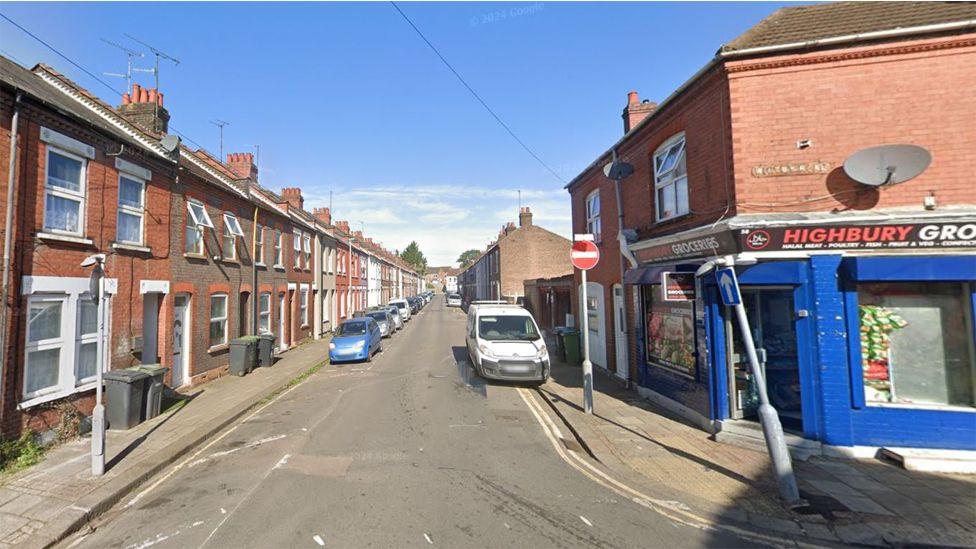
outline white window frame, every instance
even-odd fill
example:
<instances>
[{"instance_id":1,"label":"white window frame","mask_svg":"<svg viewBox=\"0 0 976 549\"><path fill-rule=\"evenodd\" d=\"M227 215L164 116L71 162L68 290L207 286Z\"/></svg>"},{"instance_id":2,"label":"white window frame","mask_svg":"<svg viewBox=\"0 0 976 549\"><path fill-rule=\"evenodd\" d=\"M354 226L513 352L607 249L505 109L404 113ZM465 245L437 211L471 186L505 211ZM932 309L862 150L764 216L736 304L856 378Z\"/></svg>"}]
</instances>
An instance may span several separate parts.
<instances>
[{"instance_id":1,"label":"white window frame","mask_svg":"<svg viewBox=\"0 0 976 549\"><path fill-rule=\"evenodd\" d=\"M303 328L308 327L309 323L308 314L309 285L301 285L299 293L299 310L301 321L301 325Z\"/></svg>"},{"instance_id":2,"label":"white window frame","mask_svg":"<svg viewBox=\"0 0 976 549\"><path fill-rule=\"evenodd\" d=\"M208 341L209 345L211 349L228 344L228 330L229 324L228 320L229 306L229 294L221 292L210 294L210 303L208 329L207 334L210 339L210 327L215 322L223 322L223 342ZM213 312L214 308L213 303L213 298L223 298L224 302L224 316L215 317Z\"/></svg>"},{"instance_id":3,"label":"white window frame","mask_svg":"<svg viewBox=\"0 0 976 549\"><path fill-rule=\"evenodd\" d=\"M81 320L81 314L82 300L86 300L91 301L91 295L86 293L79 296L76 302L75 322L76 340L76 344L74 364L75 382L76 386L96 381L97 377L97 369L95 374L81 379L78 378L78 368L81 355L81 349L83 345L93 343L97 344L98 338L98 329L97 306L96 307L96 324L95 331L87 334L81 332L82 325Z\"/></svg>"},{"instance_id":4,"label":"white window frame","mask_svg":"<svg viewBox=\"0 0 976 549\"><path fill-rule=\"evenodd\" d=\"M43 226L45 231L60 234L79 236L83 236L86 228L86 204L88 159L47 144L45 155L45 182L44 219ZM81 166L79 172L79 192L59 187L49 185L50 178L49 171L51 153L80 162ZM53 227L48 224L47 197L49 195L79 203L78 226L77 231L72 231Z\"/></svg>"},{"instance_id":5,"label":"white window frame","mask_svg":"<svg viewBox=\"0 0 976 549\"><path fill-rule=\"evenodd\" d=\"M279 230L275 230L275 262L274 266L277 267L283 268L283 232Z\"/></svg>"},{"instance_id":6,"label":"white window frame","mask_svg":"<svg viewBox=\"0 0 976 549\"><path fill-rule=\"evenodd\" d=\"M300 230L294 228L293 233L293 264L294 268L299 269L301 266L302 253L301 252L301 242L302 234Z\"/></svg>"},{"instance_id":7,"label":"white window frame","mask_svg":"<svg viewBox=\"0 0 976 549\"><path fill-rule=\"evenodd\" d=\"M272 333L271 316L272 294L269 292L263 292L259 294L259 316L258 329L261 334L268 334ZM265 299L267 300L266 307L265 306Z\"/></svg>"},{"instance_id":8,"label":"white window frame","mask_svg":"<svg viewBox=\"0 0 976 549\"><path fill-rule=\"evenodd\" d=\"M664 221L685 215L690 212L690 199L688 191L687 163L685 134L682 132L670 138L655 150L652 156L652 167L654 171L654 186L655 220ZM662 190L666 192L669 188L673 188L675 208L675 212L662 212L663 205L660 196ZM659 160L665 160L673 150L677 151L670 168L666 169L663 161L659 166ZM675 171L683 159L685 163L685 173L681 175L676 175ZM683 204L679 196L679 190L683 185L684 191L684 199Z\"/></svg>"},{"instance_id":9,"label":"white window frame","mask_svg":"<svg viewBox=\"0 0 976 549\"><path fill-rule=\"evenodd\" d=\"M65 364L73 353L70 350L69 339L66 335L73 324L69 324L71 313L69 305L69 296L65 294L42 294L28 297L26 307L29 315L30 307L35 303L60 303L61 309L60 318L59 337L31 342L30 318L26 320L25 338L23 399L27 400L53 393L59 393L65 385ZM31 362L30 357L32 353L52 350L59 349L59 359L58 380L54 385L27 392L27 380Z\"/></svg>"},{"instance_id":10,"label":"white window frame","mask_svg":"<svg viewBox=\"0 0 976 549\"><path fill-rule=\"evenodd\" d=\"M265 247L264 243L265 239L265 227L259 224L256 230L256 237L257 237L255 253L254 253L256 265L265 265Z\"/></svg>"},{"instance_id":11,"label":"white window frame","mask_svg":"<svg viewBox=\"0 0 976 549\"><path fill-rule=\"evenodd\" d=\"M330 322L332 296L335 290L326 290L322 292L322 320L323 324Z\"/></svg>"},{"instance_id":12,"label":"white window frame","mask_svg":"<svg viewBox=\"0 0 976 549\"><path fill-rule=\"evenodd\" d=\"M126 173L120 173L118 187L118 215L116 241L125 244L143 245L145 241L145 215L146 193L146 181L136 176ZM121 224L121 217L124 215L130 215L139 218L140 225L139 232L139 237L138 241L123 240L119 233L119 227ZM124 179L141 185L140 196L141 205L137 207L122 203L122 180Z\"/></svg>"},{"instance_id":13,"label":"white window frame","mask_svg":"<svg viewBox=\"0 0 976 549\"><path fill-rule=\"evenodd\" d=\"M304 255L305 265L306 270L311 270L311 238L309 234L305 232L302 242Z\"/></svg>"},{"instance_id":14,"label":"white window frame","mask_svg":"<svg viewBox=\"0 0 976 549\"><path fill-rule=\"evenodd\" d=\"M184 235L184 252L197 255L203 255L205 250L204 233L204 228L213 228L213 224L205 207L202 203L188 198L187 203L188 218L186 225L186 230L187 234ZM187 236L191 231L199 235L197 248L192 250L187 249Z\"/></svg>"},{"instance_id":15,"label":"white window frame","mask_svg":"<svg viewBox=\"0 0 976 549\"><path fill-rule=\"evenodd\" d=\"M595 241L600 241L602 233L601 210L600 212L601 203L600 190L598 189L588 194L584 202L586 225L586 233L593 234Z\"/></svg>"},{"instance_id":16,"label":"white window frame","mask_svg":"<svg viewBox=\"0 0 976 549\"><path fill-rule=\"evenodd\" d=\"M234 214L229 212L223 212L224 230L222 237L223 251L224 259L233 260L237 260L237 238L245 236L244 235L238 220Z\"/></svg>"}]
</instances>

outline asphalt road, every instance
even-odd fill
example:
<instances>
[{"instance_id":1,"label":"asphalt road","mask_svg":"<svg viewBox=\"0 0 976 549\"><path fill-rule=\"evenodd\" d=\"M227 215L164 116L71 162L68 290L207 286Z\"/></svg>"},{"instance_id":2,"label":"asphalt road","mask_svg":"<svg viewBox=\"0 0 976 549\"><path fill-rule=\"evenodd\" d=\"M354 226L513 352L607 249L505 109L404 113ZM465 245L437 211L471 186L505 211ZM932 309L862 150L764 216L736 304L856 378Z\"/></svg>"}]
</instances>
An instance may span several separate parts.
<instances>
[{"instance_id":1,"label":"asphalt road","mask_svg":"<svg viewBox=\"0 0 976 549\"><path fill-rule=\"evenodd\" d=\"M66 540L62 546L102 548L197 547L696 547L755 546L751 543L673 522L592 481L562 460L513 384L486 383L471 372L464 348L464 316L438 298L385 344L372 363L327 367L233 427L181 468L164 471L92 525L95 531Z\"/></svg>"}]
</instances>

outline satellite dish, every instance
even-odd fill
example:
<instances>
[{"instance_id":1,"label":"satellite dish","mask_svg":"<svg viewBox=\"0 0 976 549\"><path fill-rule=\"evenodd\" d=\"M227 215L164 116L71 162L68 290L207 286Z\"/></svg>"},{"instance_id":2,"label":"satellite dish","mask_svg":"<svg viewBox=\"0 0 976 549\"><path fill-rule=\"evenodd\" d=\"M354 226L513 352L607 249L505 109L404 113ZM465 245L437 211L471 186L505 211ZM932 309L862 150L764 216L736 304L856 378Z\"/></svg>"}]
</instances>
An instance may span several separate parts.
<instances>
[{"instance_id":1,"label":"satellite dish","mask_svg":"<svg viewBox=\"0 0 976 549\"><path fill-rule=\"evenodd\" d=\"M179 148L181 141L180 137L170 134L165 136L160 140L160 144L166 152L167 154L171 154Z\"/></svg>"},{"instance_id":2,"label":"satellite dish","mask_svg":"<svg viewBox=\"0 0 976 549\"><path fill-rule=\"evenodd\" d=\"M615 160L605 165L604 170L603 170L606 177L612 180L619 181L627 178L635 171L632 165L628 163Z\"/></svg>"},{"instance_id":3,"label":"satellite dish","mask_svg":"<svg viewBox=\"0 0 976 549\"><path fill-rule=\"evenodd\" d=\"M912 179L924 172L931 162L931 155L927 149L914 145L884 145L860 150L848 157L843 164L844 171L852 179L865 185L872 186L892 185Z\"/></svg>"}]
</instances>

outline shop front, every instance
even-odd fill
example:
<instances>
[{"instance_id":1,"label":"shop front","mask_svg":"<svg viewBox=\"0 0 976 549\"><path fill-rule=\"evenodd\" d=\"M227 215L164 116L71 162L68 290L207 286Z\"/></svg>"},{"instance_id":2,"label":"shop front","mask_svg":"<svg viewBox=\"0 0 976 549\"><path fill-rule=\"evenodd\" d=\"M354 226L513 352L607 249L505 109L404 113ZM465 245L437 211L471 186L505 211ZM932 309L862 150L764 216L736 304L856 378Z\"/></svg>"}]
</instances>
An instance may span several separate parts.
<instances>
[{"instance_id":1,"label":"shop front","mask_svg":"<svg viewBox=\"0 0 976 549\"><path fill-rule=\"evenodd\" d=\"M631 246L642 266L629 270L624 280L638 289L641 324L636 333L640 350L638 383L657 400L665 399L704 427L719 431L727 422L756 421L757 394L734 315L722 303L712 274L694 278L695 271L706 261L725 258L734 262L759 360L766 377L769 397L787 432L834 447L904 447L976 449L976 333L973 321L976 309L976 224L947 220L907 219L902 222L862 225L821 222L778 226L737 218L712 230L644 241Z\"/></svg>"}]
</instances>

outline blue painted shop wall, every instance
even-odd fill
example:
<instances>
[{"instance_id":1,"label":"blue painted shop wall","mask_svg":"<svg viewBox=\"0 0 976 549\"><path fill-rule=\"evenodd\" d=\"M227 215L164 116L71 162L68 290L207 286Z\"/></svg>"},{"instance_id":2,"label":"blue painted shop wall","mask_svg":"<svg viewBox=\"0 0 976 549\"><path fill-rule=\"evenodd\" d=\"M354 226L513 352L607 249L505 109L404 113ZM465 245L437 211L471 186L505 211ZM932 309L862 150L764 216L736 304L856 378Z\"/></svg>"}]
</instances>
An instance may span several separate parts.
<instances>
[{"instance_id":1,"label":"blue painted shop wall","mask_svg":"<svg viewBox=\"0 0 976 549\"><path fill-rule=\"evenodd\" d=\"M637 334L638 364L638 384L662 395L691 409L708 418L714 418L709 388L712 375L707 352L698 351L696 375L692 378L646 362L646 329L645 325L646 313L643 309L643 297L642 295ZM698 266L694 264L675 265L672 270L682 272L694 272ZM704 340L704 335L700 333L699 341ZM701 328L696 321L696 331ZM700 301L695 307L701 306Z\"/></svg>"}]
</instances>

